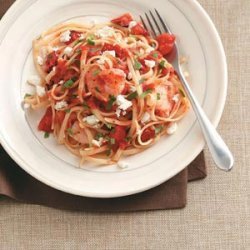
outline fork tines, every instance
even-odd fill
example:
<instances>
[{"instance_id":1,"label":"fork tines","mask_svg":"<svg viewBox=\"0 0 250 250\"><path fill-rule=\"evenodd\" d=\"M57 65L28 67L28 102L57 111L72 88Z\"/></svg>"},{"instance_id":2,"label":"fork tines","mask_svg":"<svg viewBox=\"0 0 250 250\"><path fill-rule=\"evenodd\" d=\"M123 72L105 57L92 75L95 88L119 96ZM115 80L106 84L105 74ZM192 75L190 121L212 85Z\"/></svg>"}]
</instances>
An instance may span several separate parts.
<instances>
[{"instance_id":1,"label":"fork tines","mask_svg":"<svg viewBox=\"0 0 250 250\"><path fill-rule=\"evenodd\" d=\"M144 27L155 36L157 36L157 34L160 34L166 32L170 34L171 34L171 32L169 28L157 10L158 9L154 9L155 11L155 15L151 12L153 11L149 11L150 17L146 12L145 15L147 22L145 20L140 14L140 18ZM149 24L147 26L146 22L147 23ZM157 20L158 18L158 22Z\"/></svg>"}]
</instances>

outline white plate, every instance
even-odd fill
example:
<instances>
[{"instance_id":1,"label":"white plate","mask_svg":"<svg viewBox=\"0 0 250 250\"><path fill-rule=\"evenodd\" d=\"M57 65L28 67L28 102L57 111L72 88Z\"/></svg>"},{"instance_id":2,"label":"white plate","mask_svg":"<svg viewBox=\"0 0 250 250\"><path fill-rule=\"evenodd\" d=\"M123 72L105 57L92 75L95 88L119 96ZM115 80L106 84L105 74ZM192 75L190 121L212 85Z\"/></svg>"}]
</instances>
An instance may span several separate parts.
<instances>
[{"instance_id":1,"label":"white plate","mask_svg":"<svg viewBox=\"0 0 250 250\"><path fill-rule=\"evenodd\" d=\"M92 197L115 197L133 194L149 189L162 183L172 177L186 167L203 149L204 141L195 117L192 111L180 122L178 131L175 135L163 138L158 144L142 153L126 159L130 166L127 170L121 170L116 166L98 168L88 164L82 169L76 168L78 161L62 146L58 146L53 138L45 140L42 134L37 132L36 126L40 117L30 111L26 115L20 106L27 87L25 83L28 76L34 70L31 58L31 41L45 29L55 24L68 20L79 19L87 21L96 20L102 21L126 12L130 12L136 16L150 9L157 7L170 25L172 30L177 36L183 54L189 58L189 70L192 77L192 89L212 122L216 127L221 116L225 102L227 86L227 69L224 51L219 37L213 24L206 13L195 0L154 0L126 0L106 0L102 1L94 0L18 0L0 22L0 52L1 56L0 67L0 139L2 144L12 158L26 171L39 180L57 189L73 194Z\"/></svg>"}]
</instances>

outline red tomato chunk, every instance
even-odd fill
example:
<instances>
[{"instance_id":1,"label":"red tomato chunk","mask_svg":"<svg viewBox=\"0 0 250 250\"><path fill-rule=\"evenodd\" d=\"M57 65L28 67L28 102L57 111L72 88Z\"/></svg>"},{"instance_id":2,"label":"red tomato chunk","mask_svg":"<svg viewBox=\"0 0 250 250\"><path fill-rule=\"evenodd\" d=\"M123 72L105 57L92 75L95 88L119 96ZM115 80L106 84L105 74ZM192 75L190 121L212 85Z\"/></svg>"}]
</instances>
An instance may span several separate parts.
<instances>
[{"instance_id":1,"label":"red tomato chunk","mask_svg":"<svg viewBox=\"0 0 250 250\"><path fill-rule=\"evenodd\" d=\"M157 40L159 44L159 48L158 49L164 56L168 54L172 51L174 46L175 40L176 39L174 35L171 35L167 33L164 33L160 35L155 39Z\"/></svg>"},{"instance_id":2,"label":"red tomato chunk","mask_svg":"<svg viewBox=\"0 0 250 250\"><path fill-rule=\"evenodd\" d=\"M128 13L125 14L119 17L112 20L111 21L111 22L119 25L123 27L128 27L130 22L133 21L133 17Z\"/></svg>"},{"instance_id":3,"label":"red tomato chunk","mask_svg":"<svg viewBox=\"0 0 250 250\"><path fill-rule=\"evenodd\" d=\"M46 111L45 115L43 117L40 122L38 126L38 129L41 131L48 132L52 132L52 110L50 106Z\"/></svg>"}]
</instances>

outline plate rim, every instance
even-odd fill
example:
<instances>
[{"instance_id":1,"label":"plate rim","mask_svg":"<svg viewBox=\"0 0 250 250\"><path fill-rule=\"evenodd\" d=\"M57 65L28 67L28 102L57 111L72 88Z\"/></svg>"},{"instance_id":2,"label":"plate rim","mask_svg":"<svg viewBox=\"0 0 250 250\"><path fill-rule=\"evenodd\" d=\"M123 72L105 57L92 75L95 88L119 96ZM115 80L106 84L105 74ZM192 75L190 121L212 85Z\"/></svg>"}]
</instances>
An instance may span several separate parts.
<instances>
[{"instance_id":1,"label":"plate rim","mask_svg":"<svg viewBox=\"0 0 250 250\"><path fill-rule=\"evenodd\" d=\"M173 173L163 180L161 180L153 185L145 185L145 187L130 192L122 191L117 192L117 190L114 194L106 193L97 193L81 191L77 191L74 189L70 190L68 187L60 186L56 183L53 183L45 178L36 173L36 171L30 168L28 164L15 152L4 138L1 132L0 135L0 142L3 147L10 156L22 169L35 178L49 186L61 191L77 195L88 197L105 198L109 198L120 197L134 194L142 192L148 190L161 184L168 180L181 171L190 163L194 160L203 149L205 142L203 138L197 146L195 151L192 155L192 157L187 158L186 161L181 164L177 173ZM205 10L197 0L193 1L189 0L193 7L197 9L196 12L202 16L206 22L206 26L210 29L216 41L216 44L220 53L218 57L224 72L223 77L223 92L220 97L220 106L216 113L211 121L214 126L217 127L222 116L223 111L225 106L227 93L228 83L228 72L226 56L221 39L213 21ZM23 0L17 0L5 14L0 22L0 34L6 25L13 25L8 23L13 19L13 15L18 12L19 7L26 2ZM35 0L30 0L24 4L27 4ZM194 122L197 123L198 121ZM169 0L171 2L173 1ZM1 47L1 41L0 44Z\"/></svg>"}]
</instances>

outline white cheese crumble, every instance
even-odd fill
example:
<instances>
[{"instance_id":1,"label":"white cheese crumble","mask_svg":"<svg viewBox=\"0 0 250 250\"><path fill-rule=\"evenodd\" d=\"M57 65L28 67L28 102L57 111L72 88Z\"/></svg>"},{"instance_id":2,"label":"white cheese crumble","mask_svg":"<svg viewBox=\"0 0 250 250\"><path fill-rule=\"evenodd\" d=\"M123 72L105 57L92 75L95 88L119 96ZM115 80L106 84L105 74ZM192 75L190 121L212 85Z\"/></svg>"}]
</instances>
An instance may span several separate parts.
<instances>
[{"instance_id":1,"label":"white cheese crumble","mask_svg":"<svg viewBox=\"0 0 250 250\"><path fill-rule=\"evenodd\" d=\"M135 86L130 86L130 90L131 92L135 92L137 90Z\"/></svg>"},{"instance_id":2,"label":"white cheese crumble","mask_svg":"<svg viewBox=\"0 0 250 250\"><path fill-rule=\"evenodd\" d=\"M149 113L147 112L145 112L141 120L141 122L145 124L146 123L150 121L151 119L151 117Z\"/></svg>"},{"instance_id":3,"label":"white cheese crumble","mask_svg":"<svg viewBox=\"0 0 250 250\"><path fill-rule=\"evenodd\" d=\"M41 67L43 65L44 61L42 57L40 56L38 56L37 58L37 62Z\"/></svg>"},{"instance_id":4,"label":"white cheese crumble","mask_svg":"<svg viewBox=\"0 0 250 250\"><path fill-rule=\"evenodd\" d=\"M119 118L121 115L121 110L118 108L117 107L115 114L116 112L116 116Z\"/></svg>"},{"instance_id":5,"label":"white cheese crumble","mask_svg":"<svg viewBox=\"0 0 250 250\"><path fill-rule=\"evenodd\" d=\"M120 69L115 69L115 72L120 75L124 77L125 79L126 77L126 75L124 71Z\"/></svg>"},{"instance_id":6,"label":"white cheese crumble","mask_svg":"<svg viewBox=\"0 0 250 250\"><path fill-rule=\"evenodd\" d=\"M98 139L100 140L92 140L92 144L97 147L101 147L102 144L104 139L102 138Z\"/></svg>"},{"instance_id":7,"label":"white cheese crumble","mask_svg":"<svg viewBox=\"0 0 250 250\"><path fill-rule=\"evenodd\" d=\"M117 164L118 167L122 169L126 169L130 166L129 165L128 163L123 161L119 161Z\"/></svg>"},{"instance_id":8,"label":"white cheese crumble","mask_svg":"<svg viewBox=\"0 0 250 250\"><path fill-rule=\"evenodd\" d=\"M116 102L119 107L118 108L124 111L125 111L132 106L132 102L124 98L124 96L120 95L118 95L117 98Z\"/></svg>"},{"instance_id":9,"label":"white cheese crumble","mask_svg":"<svg viewBox=\"0 0 250 250\"><path fill-rule=\"evenodd\" d=\"M27 82L32 85L36 86L41 84L41 80L39 76L35 75L31 75L28 79Z\"/></svg>"},{"instance_id":10,"label":"white cheese crumble","mask_svg":"<svg viewBox=\"0 0 250 250\"><path fill-rule=\"evenodd\" d=\"M178 102L180 98L179 94L177 94L173 96L172 100L177 103Z\"/></svg>"},{"instance_id":11,"label":"white cheese crumble","mask_svg":"<svg viewBox=\"0 0 250 250\"><path fill-rule=\"evenodd\" d=\"M79 39L81 40L85 38L85 35L84 34L80 34Z\"/></svg>"},{"instance_id":12,"label":"white cheese crumble","mask_svg":"<svg viewBox=\"0 0 250 250\"><path fill-rule=\"evenodd\" d=\"M101 59L97 60L97 63L100 65L104 65L105 64L105 60L103 58L99 58Z\"/></svg>"},{"instance_id":13,"label":"white cheese crumble","mask_svg":"<svg viewBox=\"0 0 250 250\"><path fill-rule=\"evenodd\" d=\"M57 84L61 85L64 84L64 81L62 80Z\"/></svg>"},{"instance_id":14,"label":"white cheese crumble","mask_svg":"<svg viewBox=\"0 0 250 250\"><path fill-rule=\"evenodd\" d=\"M99 121L99 120L95 115L91 115L86 117L82 120L92 126L97 124Z\"/></svg>"},{"instance_id":15,"label":"white cheese crumble","mask_svg":"<svg viewBox=\"0 0 250 250\"><path fill-rule=\"evenodd\" d=\"M175 133L176 132L178 128L177 123L172 123L167 129L167 134L171 135Z\"/></svg>"},{"instance_id":16,"label":"white cheese crumble","mask_svg":"<svg viewBox=\"0 0 250 250\"><path fill-rule=\"evenodd\" d=\"M153 47L150 47L146 49L145 52L148 54L155 50Z\"/></svg>"},{"instance_id":17,"label":"white cheese crumble","mask_svg":"<svg viewBox=\"0 0 250 250\"><path fill-rule=\"evenodd\" d=\"M66 108L68 105L66 101L59 101L61 102L57 102L55 106L56 111L57 110L60 110Z\"/></svg>"},{"instance_id":18,"label":"white cheese crumble","mask_svg":"<svg viewBox=\"0 0 250 250\"><path fill-rule=\"evenodd\" d=\"M45 89L45 88L38 85L36 87L36 92L39 97L42 97L46 94Z\"/></svg>"},{"instance_id":19,"label":"white cheese crumble","mask_svg":"<svg viewBox=\"0 0 250 250\"><path fill-rule=\"evenodd\" d=\"M53 47L52 50L56 52L57 51L60 49L57 47Z\"/></svg>"},{"instance_id":20,"label":"white cheese crumble","mask_svg":"<svg viewBox=\"0 0 250 250\"><path fill-rule=\"evenodd\" d=\"M97 30L95 34L100 37L103 38L111 37L114 36L115 32L116 31L112 28L108 26L106 26L101 29Z\"/></svg>"},{"instance_id":21,"label":"white cheese crumble","mask_svg":"<svg viewBox=\"0 0 250 250\"><path fill-rule=\"evenodd\" d=\"M66 47L64 50L64 52L67 56L71 56L73 50L74 49L70 47Z\"/></svg>"},{"instance_id":22,"label":"white cheese crumble","mask_svg":"<svg viewBox=\"0 0 250 250\"><path fill-rule=\"evenodd\" d=\"M69 42L71 39L71 32L68 30L64 32L60 35L60 41L63 42Z\"/></svg>"},{"instance_id":23,"label":"white cheese crumble","mask_svg":"<svg viewBox=\"0 0 250 250\"><path fill-rule=\"evenodd\" d=\"M113 50L111 51L106 51L102 54L106 55L110 55L114 57L116 56L116 52Z\"/></svg>"},{"instance_id":24,"label":"white cheese crumble","mask_svg":"<svg viewBox=\"0 0 250 250\"><path fill-rule=\"evenodd\" d=\"M32 106L28 103L25 103L23 107L25 108L23 109L28 109Z\"/></svg>"},{"instance_id":25,"label":"white cheese crumble","mask_svg":"<svg viewBox=\"0 0 250 250\"><path fill-rule=\"evenodd\" d=\"M149 67L150 68L156 67L154 66L156 65L155 61L151 60L143 60L145 61L145 65Z\"/></svg>"},{"instance_id":26,"label":"white cheese crumble","mask_svg":"<svg viewBox=\"0 0 250 250\"><path fill-rule=\"evenodd\" d=\"M132 73L130 71L127 76L128 80L132 80Z\"/></svg>"},{"instance_id":27,"label":"white cheese crumble","mask_svg":"<svg viewBox=\"0 0 250 250\"><path fill-rule=\"evenodd\" d=\"M127 28L131 29L138 24L137 23L136 21L132 21L129 23L129 27Z\"/></svg>"}]
</instances>

